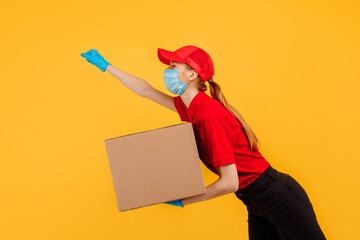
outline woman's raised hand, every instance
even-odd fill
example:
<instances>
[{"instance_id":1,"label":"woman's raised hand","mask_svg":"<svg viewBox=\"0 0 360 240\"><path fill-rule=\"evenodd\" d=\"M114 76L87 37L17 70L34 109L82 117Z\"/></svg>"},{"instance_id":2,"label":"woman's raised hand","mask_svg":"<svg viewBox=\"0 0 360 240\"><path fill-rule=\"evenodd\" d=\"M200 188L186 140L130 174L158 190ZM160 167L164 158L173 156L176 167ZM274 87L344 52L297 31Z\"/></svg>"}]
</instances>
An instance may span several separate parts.
<instances>
[{"instance_id":1,"label":"woman's raised hand","mask_svg":"<svg viewBox=\"0 0 360 240\"><path fill-rule=\"evenodd\" d=\"M98 67L101 71L105 72L107 66L112 65L104 59L99 53L97 50L93 49L92 49L85 53L81 53L81 56L85 58L90 63Z\"/></svg>"}]
</instances>

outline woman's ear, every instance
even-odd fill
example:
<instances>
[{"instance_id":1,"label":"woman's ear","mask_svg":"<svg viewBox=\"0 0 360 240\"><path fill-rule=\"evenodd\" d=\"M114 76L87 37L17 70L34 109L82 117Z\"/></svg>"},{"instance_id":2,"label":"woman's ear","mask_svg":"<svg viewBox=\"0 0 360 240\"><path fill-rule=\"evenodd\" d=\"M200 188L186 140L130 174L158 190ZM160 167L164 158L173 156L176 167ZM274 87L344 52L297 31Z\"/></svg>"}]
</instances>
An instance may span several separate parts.
<instances>
[{"instance_id":1,"label":"woman's ear","mask_svg":"<svg viewBox=\"0 0 360 240\"><path fill-rule=\"evenodd\" d=\"M195 70L192 70L191 75L190 76L191 80L195 80L197 78L198 74Z\"/></svg>"}]
</instances>

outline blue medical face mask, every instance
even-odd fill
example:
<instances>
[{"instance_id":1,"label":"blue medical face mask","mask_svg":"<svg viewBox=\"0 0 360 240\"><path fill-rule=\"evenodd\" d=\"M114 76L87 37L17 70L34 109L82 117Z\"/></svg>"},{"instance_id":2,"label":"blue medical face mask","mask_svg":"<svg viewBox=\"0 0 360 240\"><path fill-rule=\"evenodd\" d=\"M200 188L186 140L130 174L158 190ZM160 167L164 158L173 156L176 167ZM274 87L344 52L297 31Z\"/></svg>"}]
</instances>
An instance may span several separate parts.
<instances>
[{"instance_id":1,"label":"blue medical face mask","mask_svg":"<svg viewBox=\"0 0 360 240\"><path fill-rule=\"evenodd\" d=\"M167 89L172 93L179 95L181 95L184 91L187 85L187 83L184 83L180 82L179 77L179 70L165 69L164 74L164 78L166 86ZM185 70L188 71L192 71L190 70Z\"/></svg>"}]
</instances>

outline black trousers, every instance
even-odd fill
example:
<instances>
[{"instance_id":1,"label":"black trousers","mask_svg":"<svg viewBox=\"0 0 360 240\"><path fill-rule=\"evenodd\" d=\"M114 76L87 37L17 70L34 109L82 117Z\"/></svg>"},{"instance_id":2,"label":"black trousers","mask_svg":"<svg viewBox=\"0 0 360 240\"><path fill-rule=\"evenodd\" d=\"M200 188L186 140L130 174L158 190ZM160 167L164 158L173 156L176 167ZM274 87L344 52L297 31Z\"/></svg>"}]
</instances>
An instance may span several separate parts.
<instances>
[{"instance_id":1,"label":"black trousers","mask_svg":"<svg viewBox=\"0 0 360 240\"><path fill-rule=\"evenodd\" d=\"M235 192L235 195L247 206L248 214L248 220L249 240L275 240L279 239L290 240L321 240L326 239L317 221L313 207L307 194L300 184L294 178L287 174L278 171L271 166L253 182L242 190Z\"/></svg>"}]
</instances>

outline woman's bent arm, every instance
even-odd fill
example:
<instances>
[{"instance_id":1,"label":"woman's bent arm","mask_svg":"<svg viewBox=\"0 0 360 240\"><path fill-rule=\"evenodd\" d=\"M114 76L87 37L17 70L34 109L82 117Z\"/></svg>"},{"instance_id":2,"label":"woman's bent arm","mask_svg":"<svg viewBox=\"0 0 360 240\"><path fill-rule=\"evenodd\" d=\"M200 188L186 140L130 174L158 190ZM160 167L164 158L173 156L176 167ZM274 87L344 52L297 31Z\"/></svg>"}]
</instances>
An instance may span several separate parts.
<instances>
[{"instance_id":1,"label":"woman's bent arm","mask_svg":"<svg viewBox=\"0 0 360 240\"><path fill-rule=\"evenodd\" d=\"M221 196L230 193L237 191L230 185L225 181L223 181L220 177L219 179L208 186L206 188L206 193L189 197L182 199L181 201L184 206L193 203L207 200Z\"/></svg>"},{"instance_id":2,"label":"woman's bent arm","mask_svg":"<svg viewBox=\"0 0 360 240\"><path fill-rule=\"evenodd\" d=\"M116 78L128 88L137 94L141 96L144 96L144 94L147 89L151 89L152 86L149 83L142 79L130 74L123 71L117 68L112 65L109 65L106 69L107 73L108 72Z\"/></svg>"}]
</instances>

